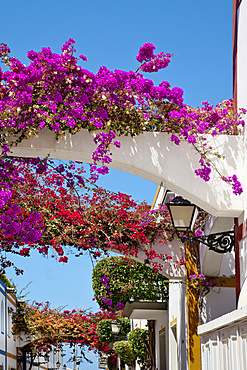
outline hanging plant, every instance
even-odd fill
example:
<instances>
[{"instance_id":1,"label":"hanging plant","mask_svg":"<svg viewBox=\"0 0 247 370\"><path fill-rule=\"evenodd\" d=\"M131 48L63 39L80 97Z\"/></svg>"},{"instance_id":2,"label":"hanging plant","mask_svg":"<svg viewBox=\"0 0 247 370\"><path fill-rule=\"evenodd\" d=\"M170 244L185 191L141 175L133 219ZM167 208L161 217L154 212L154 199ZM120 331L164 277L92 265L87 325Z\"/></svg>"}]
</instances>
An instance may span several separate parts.
<instances>
[{"instance_id":1,"label":"hanging plant","mask_svg":"<svg viewBox=\"0 0 247 370\"><path fill-rule=\"evenodd\" d=\"M162 274L157 274L150 268L141 263L126 257L109 257L99 261L94 269L92 277L93 283L92 287L93 287L95 298L100 307L110 309L114 311L123 309L124 306L127 301L132 300L136 301L141 300L155 301L168 299L168 281Z\"/></svg>"}]
</instances>

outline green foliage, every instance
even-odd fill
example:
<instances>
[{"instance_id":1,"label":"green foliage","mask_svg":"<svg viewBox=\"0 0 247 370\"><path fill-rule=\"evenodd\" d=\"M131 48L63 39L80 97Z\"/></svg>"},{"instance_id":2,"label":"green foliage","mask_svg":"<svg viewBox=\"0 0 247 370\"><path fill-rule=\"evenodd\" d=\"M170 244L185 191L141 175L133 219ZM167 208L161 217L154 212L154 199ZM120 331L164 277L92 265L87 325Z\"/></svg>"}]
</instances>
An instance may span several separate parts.
<instances>
[{"instance_id":1,"label":"green foliage","mask_svg":"<svg viewBox=\"0 0 247 370\"><path fill-rule=\"evenodd\" d=\"M100 341L105 342L107 343L116 341L118 336L122 337L123 336L127 336L130 330L130 320L128 319L123 318L117 320L121 323L121 328L118 334L113 334L111 328L111 324L113 320L109 319L106 319L99 322L97 326L97 333L100 340Z\"/></svg>"},{"instance_id":2,"label":"green foliage","mask_svg":"<svg viewBox=\"0 0 247 370\"><path fill-rule=\"evenodd\" d=\"M111 257L100 260L93 271L92 280L95 297L100 307L109 309L109 304L114 310L120 302L123 306L128 300L143 300L156 301L161 299L165 301L168 297L168 281L164 276L158 273L156 275L153 270L145 265L132 259L123 257ZM105 282L101 282L103 278ZM110 300L112 303L108 304Z\"/></svg>"},{"instance_id":3,"label":"green foliage","mask_svg":"<svg viewBox=\"0 0 247 370\"><path fill-rule=\"evenodd\" d=\"M14 287L10 282L6 276L5 274L1 274L0 278L3 283L8 287L10 288L14 288Z\"/></svg>"},{"instance_id":4,"label":"green foliage","mask_svg":"<svg viewBox=\"0 0 247 370\"><path fill-rule=\"evenodd\" d=\"M127 365L129 366L133 366L135 362L135 357L131 349L130 345L128 341L119 341L114 343L114 349L116 350L117 354L122 361Z\"/></svg>"},{"instance_id":5,"label":"green foliage","mask_svg":"<svg viewBox=\"0 0 247 370\"><path fill-rule=\"evenodd\" d=\"M129 344L132 352L137 360L137 362L142 366L140 367L144 369L147 361L147 357L149 346L149 333L147 329L143 329L137 328L136 329L130 332L128 336Z\"/></svg>"}]
</instances>

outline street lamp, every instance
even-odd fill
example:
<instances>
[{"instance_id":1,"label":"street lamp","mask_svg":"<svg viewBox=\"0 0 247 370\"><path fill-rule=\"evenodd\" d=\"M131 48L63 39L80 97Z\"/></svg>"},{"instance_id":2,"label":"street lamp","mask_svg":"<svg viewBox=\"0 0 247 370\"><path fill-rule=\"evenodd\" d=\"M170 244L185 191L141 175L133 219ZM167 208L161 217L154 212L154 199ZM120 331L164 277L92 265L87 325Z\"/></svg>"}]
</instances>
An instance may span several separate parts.
<instances>
[{"instance_id":1,"label":"street lamp","mask_svg":"<svg viewBox=\"0 0 247 370\"><path fill-rule=\"evenodd\" d=\"M113 336L114 341L127 340L127 335L121 335L123 336L118 335L120 331L122 326L121 322L117 321L113 321L115 320L111 321L111 329Z\"/></svg>"},{"instance_id":2,"label":"street lamp","mask_svg":"<svg viewBox=\"0 0 247 370\"><path fill-rule=\"evenodd\" d=\"M194 227L199 211L198 207L180 196L177 196L169 200L171 191L167 191L164 200L165 205L166 204L170 214L172 223L175 230L182 241L188 240L191 242L197 241L209 247L209 249L221 254L231 252L235 245L235 231L229 231L200 236L201 237L188 237L193 231ZM179 235L180 231L187 235L186 237Z\"/></svg>"},{"instance_id":3,"label":"street lamp","mask_svg":"<svg viewBox=\"0 0 247 370\"><path fill-rule=\"evenodd\" d=\"M121 328L121 324L120 323L116 321L112 321L111 324L111 329L113 334L118 334Z\"/></svg>"}]
</instances>

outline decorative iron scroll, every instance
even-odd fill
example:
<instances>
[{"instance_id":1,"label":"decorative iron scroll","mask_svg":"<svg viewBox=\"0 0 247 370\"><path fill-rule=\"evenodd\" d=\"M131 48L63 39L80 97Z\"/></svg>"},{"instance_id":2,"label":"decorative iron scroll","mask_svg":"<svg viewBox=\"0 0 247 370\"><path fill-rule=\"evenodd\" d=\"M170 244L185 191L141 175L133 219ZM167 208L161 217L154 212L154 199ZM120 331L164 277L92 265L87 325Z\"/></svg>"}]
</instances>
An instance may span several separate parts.
<instances>
[{"instance_id":1,"label":"decorative iron scroll","mask_svg":"<svg viewBox=\"0 0 247 370\"><path fill-rule=\"evenodd\" d=\"M190 238L190 241L197 241L209 247L209 250L213 250L217 253L221 253L221 254L229 252L233 251L232 250L235 246L235 231L233 230L234 231L229 231L220 233L216 233L199 237L194 237Z\"/></svg>"}]
</instances>

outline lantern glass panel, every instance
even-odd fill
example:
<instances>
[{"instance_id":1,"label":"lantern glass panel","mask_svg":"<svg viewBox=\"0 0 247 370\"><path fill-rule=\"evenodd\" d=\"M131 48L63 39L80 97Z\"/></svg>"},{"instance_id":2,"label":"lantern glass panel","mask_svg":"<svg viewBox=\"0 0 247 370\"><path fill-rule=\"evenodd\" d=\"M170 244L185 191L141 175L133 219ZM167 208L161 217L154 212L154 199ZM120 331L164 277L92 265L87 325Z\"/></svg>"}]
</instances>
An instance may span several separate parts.
<instances>
[{"instance_id":1,"label":"lantern glass panel","mask_svg":"<svg viewBox=\"0 0 247 370\"><path fill-rule=\"evenodd\" d=\"M121 325L119 323L113 322L111 324L111 329L113 334L118 334L120 330Z\"/></svg>"},{"instance_id":2,"label":"lantern glass panel","mask_svg":"<svg viewBox=\"0 0 247 370\"><path fill-rule=\"evenodd\" d=\"M183 232L189 231L193 231L194 226L198 213L198 208L194 205L193 204L189 205L174 205L170 203L169 205L170 213L171 215L174 228L178 231L185 231Z\"/></svg>"}]
</instances>

